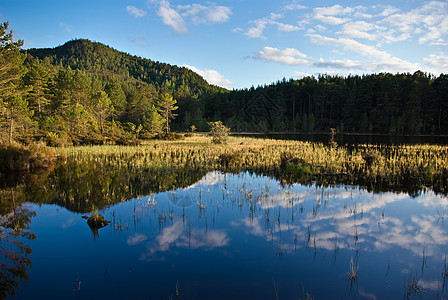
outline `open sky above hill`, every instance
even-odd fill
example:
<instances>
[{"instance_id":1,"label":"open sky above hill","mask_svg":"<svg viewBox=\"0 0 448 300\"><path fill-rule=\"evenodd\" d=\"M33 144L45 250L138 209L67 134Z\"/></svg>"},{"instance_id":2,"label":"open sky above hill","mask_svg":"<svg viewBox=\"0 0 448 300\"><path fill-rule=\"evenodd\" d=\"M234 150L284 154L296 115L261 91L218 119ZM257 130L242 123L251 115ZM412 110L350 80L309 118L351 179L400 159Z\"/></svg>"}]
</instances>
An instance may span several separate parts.
<instances>
[{"instance_id":1,"label":"open sky above hill","mask_svg":"<svg viewBox=\"0 0 448 300\"><path fill-rule=\"evenodd\" d=\"M431 1L413 0L394 1L376 0L305 1L289 0L274 1L256 0L226 0L214 1L192 0L85 0L71 1L49 0L1 0L0 5L0 22L8 21L16 39L24 39L24 49L55 47L71 39L84 38L103 43L121 51L158 61L190 68L200 74L210 83L229 88L241 88L266 84L285 78L300 78L307 75L329 74L334 75L410 72L420 70L437 75L448 72L448 2L444 0Z\"/></svg>"}]
</instances>

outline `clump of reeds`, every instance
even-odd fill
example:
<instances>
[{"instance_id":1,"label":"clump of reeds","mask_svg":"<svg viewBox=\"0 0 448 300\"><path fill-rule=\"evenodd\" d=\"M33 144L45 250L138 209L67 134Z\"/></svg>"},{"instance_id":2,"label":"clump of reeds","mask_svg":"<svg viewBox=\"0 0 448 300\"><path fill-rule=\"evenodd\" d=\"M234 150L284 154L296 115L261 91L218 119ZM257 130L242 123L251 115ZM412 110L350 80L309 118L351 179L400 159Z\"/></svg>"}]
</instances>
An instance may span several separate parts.
<instances>
[{"instance_id":1,"label":"clump of reeds","mask_svg":"<svg viewBox=\"0 0 448 300\"><path fill-rule=\"evenodd\" d=\"M423 293L423 289L417 277L417 275L413 275L411 271L409 271L409 275L405 288L405 295L407 299L413 298L411 297L414 295L419 295Z\"/></svg>"},{"instance_id":2,"label":"clump of reeds","mask_svg":"<svg viewBox=\"0 0 448 300\"><path fill-rule=\"evenodd\" d=\"M349 279L352 284L356 281L358 277L359 265L354 266L356 265L355 264L352 256L349 263L349 270L348 275Z\"/></svg>"}]
</instances>

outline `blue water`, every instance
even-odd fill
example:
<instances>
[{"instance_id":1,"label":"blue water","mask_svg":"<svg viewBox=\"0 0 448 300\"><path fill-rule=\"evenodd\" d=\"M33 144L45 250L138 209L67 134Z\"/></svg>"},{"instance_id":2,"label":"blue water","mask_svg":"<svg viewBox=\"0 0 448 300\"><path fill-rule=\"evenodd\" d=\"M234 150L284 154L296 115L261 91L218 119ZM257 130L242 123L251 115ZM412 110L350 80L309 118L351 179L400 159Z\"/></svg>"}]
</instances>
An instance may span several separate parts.
<instances>
[{"instance_id":1,"label":"blue water","mask_svg":"<svg viewBox=\"0 0 448 300\"><path fill-rule=\"evenodd\" d=\"M82 216L57 206L25 204L37 213L30 224L37 238L26 242L32 249L28 280L20 280L16 299L302 299L308 294L316 299L387 299L448 297L444 284L445 255L448 251L448 226L445 222L448 200L444 197L428 192L413 198L405 194L390 193L374 194L359 187L341 186L326 187L295 185L283 186L274 179L243 173L236 175L212 172L190 187L128 200L100 211L112 224L93 233ZM351 261L357 276L350 281ZM407 289L413 281L418 289Z\"/></svg>"}]
</instances>

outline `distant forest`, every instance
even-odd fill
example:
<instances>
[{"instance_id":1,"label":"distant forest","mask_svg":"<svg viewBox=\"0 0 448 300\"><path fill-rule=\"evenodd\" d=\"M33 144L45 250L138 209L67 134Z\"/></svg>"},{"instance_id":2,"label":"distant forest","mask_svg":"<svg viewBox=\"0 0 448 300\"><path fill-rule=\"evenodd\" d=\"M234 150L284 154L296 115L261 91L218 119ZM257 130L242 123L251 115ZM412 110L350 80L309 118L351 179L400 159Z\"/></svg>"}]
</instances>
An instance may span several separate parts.
<instances>
[{"instance_id":1,"label":"distant forest","mask_svg":"<svg viewBox=\"0 0 448 300\"><path fill-rule=\"evenodd\" d=\"M13 43L11 35L0 48L0 85L1 109L1 139L23 141L42 140L54 146L100 143L128 143L139 138L149 138L162 135L170 131L209 131L208 122L220 120L234 132L329 132L331 127L341 132L376 133L448 134L448 74L442 74L438 77L418 71L413 74L392 74L386 73L345 77L324 75L279 81L268 85L232 91L208 84L202 77L188 69L137 57L120 52L100 43L83 40L72 40L57 48L20 50L21 42ZM5 22L2 35L6 36Z\"/></svg>"},{"instance_id":2,"label":"distant forest","mask_svg":"<svg viewBox=\"0 0 448 300\"><path fill-rule=\"evenodd\" d=\"M448 74L442 74L437 78L432 75L418 71L413 74L407 73L399 74L384 73L360 76L356 75L347 77L323 75L316 77L307 77L297 80L283 80L267 86L233 91L229 93L216 93L203 96L204 117L208 119L221 119L235 131L278 132L302 132L325 131L334 128L341 132L407 134L448 134Z\"/></svg>"}]
</instances>

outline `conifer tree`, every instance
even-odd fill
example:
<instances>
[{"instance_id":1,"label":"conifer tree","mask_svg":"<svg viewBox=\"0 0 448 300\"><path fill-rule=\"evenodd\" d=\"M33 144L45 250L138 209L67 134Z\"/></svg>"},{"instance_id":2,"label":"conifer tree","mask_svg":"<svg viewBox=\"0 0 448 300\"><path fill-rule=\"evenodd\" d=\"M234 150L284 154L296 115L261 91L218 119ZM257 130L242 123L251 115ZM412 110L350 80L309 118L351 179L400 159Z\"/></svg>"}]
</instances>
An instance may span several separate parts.
<instances>
[{"instance_id":1,"label":"conifer tree","mask_svg":"<svg viewBox=\"0 0 448 300\"><path fill-rule=\"evenodd\" d=\"M41 61L37 59L32 62L31 67L26 77L26 84L31 87L28 96L30 107L31 107L40 114L41 113L46 111L46 108L50 102L49 96L48 79L48 70L39 62Z\"/></svg>"},{"instance_id":2,"label":"conifer tree","mask_svg":"<svg viewBox=\"0 0 448 300\"><path fill-rule=\"evenodd\" d=\"M20 48L23 44L22 39L14 43L12 31L8 29L9 23L5 22L0 25L0 112L3 124L7 123L8 133L8 142L12 143L17 125L27 124L30 119L32 113L28 108L28 102L21 96L25 93L23 87L20 87L20 80L27 71L23 65L25 54L20 53Z\"/></svg>"},{"instance_id":3,"label":"conifer tree","mask_svg":"<svg viewBox=\"0 0 448 300\"><path fill-rule=\"evenodd\" d=\"M178 109L178 107L174 105L178 102L169 94L167 93L163 95L158 104L159 104L158 110L160 114L163 118L165 122L165 132L167 135L170 131L169 122L177 116L177 114L174 114L173 111Z\"/></svg>"},{"instance_id":4,"label":"conifer tree","mask_svg":"<svg viewBox=\"0 0 448 300\"><path fill-rule=\"evenodd\" d=\"M143 118L143 127L149 132L154 135L161 134L163 131L163 127L164 121L162 117L158 112L155 106L153 104L148 111L146 113Z\"/></svg>"},{"instance_id":5,"label":"conifer tree","mask_svg":"<svg viewBox=\"0 0 448 300\"><path fill-rule=\"evenodd\" d=\"M106 119L113 111L113 107L111 101L106 92L102 91L99 91L93 98L92 109L93 107L93 113L96 119L100 126L101 133L103 136L104 132L104 123Z\"/></svg>"}]
</instances>

